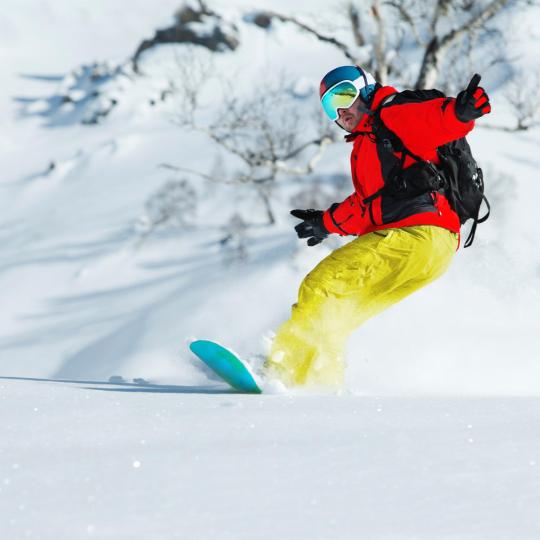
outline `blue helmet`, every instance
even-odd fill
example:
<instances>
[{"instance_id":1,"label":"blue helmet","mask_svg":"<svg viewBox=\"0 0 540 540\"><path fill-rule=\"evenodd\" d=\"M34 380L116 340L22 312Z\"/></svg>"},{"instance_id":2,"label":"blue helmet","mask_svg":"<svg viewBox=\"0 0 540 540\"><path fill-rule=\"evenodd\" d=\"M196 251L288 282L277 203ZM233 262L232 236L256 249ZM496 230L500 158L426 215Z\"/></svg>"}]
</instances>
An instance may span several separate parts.
<instances>
[{"instance_id":1,"label":"blue helmet","mask_svg":"<svg viewBox=\"0 0 540 540\"><path fill-rule=\"evenodd\" d=\"M326 74L320 84L320 95L321 103L325 112L331 120L335 121L338 117L337 109L350 107L359 95L364 103L367 104L371 101L376 88L376 81L372 75L358 66L349 66L337 67Z\"/></svg>"}]
</instances>

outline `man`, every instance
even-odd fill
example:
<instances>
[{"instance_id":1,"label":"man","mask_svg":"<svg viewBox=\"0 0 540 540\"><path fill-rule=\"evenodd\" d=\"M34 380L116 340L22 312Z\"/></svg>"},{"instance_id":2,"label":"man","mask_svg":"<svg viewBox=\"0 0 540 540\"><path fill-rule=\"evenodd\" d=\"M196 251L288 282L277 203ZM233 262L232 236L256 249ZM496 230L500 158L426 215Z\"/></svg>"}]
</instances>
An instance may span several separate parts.
<instances>
[{"instance_id":1,"label":"man","mask_svg":"<svg viewBox=\"0 0 540 540\"><path fill-rule=\"evenodd\" d=\"M471 85L456 98L440 97L433 99L391 103L397 92L393 87L379 85L370 74L357 66L342 66L331 71L323 78L320 88L321 104L328 117L349 133L346 139L353 142L351 165L354 193L341 203L332 205L328 210L294 210L290 213L303 221L295 227L299 238L307 238L309 247L318 244L330 234L358 236L355 240L330 254L309 273L301 284L297 303L293 305L291 318L280 327L265 366L269 378L276 377L288 386L308 384L341 385L344 374L344 352L348 335L366 320L442 275L448 267L459 244L460 220L440 189L402 192L387 189L391 179L409 177L409 184L416 184L420 175L419 163L432 168L440 162L436 147L461 138L473 129L475 119L490 112L489 100L484 90ZM397 150L392 138L400 141L402 151Z\"/></svg>"}]
</instances>

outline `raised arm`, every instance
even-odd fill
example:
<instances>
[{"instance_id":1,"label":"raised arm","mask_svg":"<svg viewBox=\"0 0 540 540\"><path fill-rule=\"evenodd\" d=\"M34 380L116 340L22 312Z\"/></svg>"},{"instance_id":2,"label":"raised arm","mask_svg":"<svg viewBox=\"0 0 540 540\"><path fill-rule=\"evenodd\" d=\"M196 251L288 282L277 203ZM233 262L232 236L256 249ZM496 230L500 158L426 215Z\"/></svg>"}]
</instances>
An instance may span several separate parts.
<instances>
[{"instance_id":1,"label":"raised arm","mask_svg":"<svg viewBox=\"0 0 540 540\"><path fill-rule=\"evenodd\" d=\"M432 150L451 141L464 137L474 128L474 121L463 122L457 118L455 108L456 102L455 98L438 98L432 100L416 103L408 103L389 106L381 111L381 118L384 124L401 139L406 148L416 154L421 154L428 150Z\"/></svg>"},{"instance_id":2,"label":"raised arm","mask_svg":"<svg viewBox=\"0 0 540 540\"><path fill-rule=\"evenodd\" d=\"M471 80L467 88L458 94L457 98L438 98L417 103L407 103L388 106L381 111L381 118L385 125L399 137L407 148L414 153L420 154L434 149L449 142L466 136L474 127L474 120L491 111L489 99L484 89L478 86L481 77L476 74Z\"/></svg>"}]
</instances>

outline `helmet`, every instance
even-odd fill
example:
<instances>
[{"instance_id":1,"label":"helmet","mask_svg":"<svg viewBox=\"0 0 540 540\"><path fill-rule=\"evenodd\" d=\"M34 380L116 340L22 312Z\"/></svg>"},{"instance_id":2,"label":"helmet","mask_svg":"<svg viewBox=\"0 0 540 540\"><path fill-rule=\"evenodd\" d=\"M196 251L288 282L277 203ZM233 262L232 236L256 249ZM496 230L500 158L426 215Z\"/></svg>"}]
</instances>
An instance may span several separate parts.
<instances>
[{"instance_id":1,"label":"helmet","mask_svg":"<svg viewBox=\"0 0 540 540\"><path fill-rule=\"evenodd\" d=\"M363 102L367 105L373 96L376 86L376 81L372 75L358 66L349 66L337 67L325 75L320 84L320 96L322 107L329 118L334 121L338 119L338 108L349 108L359 95Z\"/></svg>"}]
</instances>

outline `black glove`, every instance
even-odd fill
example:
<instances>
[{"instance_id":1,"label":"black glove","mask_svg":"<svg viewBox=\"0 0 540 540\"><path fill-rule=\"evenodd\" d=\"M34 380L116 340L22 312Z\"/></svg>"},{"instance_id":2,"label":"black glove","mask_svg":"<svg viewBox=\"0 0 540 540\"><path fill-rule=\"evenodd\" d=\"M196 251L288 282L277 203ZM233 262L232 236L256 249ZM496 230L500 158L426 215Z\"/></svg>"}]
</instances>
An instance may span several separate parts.
<instances>
[{"instance_id":1,"label":"black glove","mask_svg":"<svg viewBox=\"0 0 540 540\"><path fill-rule=\"evenodd\" d=\"M304 221L294 227L299 238L308 238L307 245L310 246L315 246L324 240L329 234L323 223L323 211L310 209L304 210L296 209L289 212L295 217Z\"/></svg>"},{"instance_id":2,"label":"black glove","mask_svg":"<svg viewBox=\"0 0 540 540\"><path fill-rule=\"evenodd\" d=\"M462 122L467 122L478 118L491 111L489 98L485 91L482 87L477 87L482 76L475 74L472 78L466 90L459 93L456 98L455 111L456 117Z\"/></svg>"}]
</instances>

